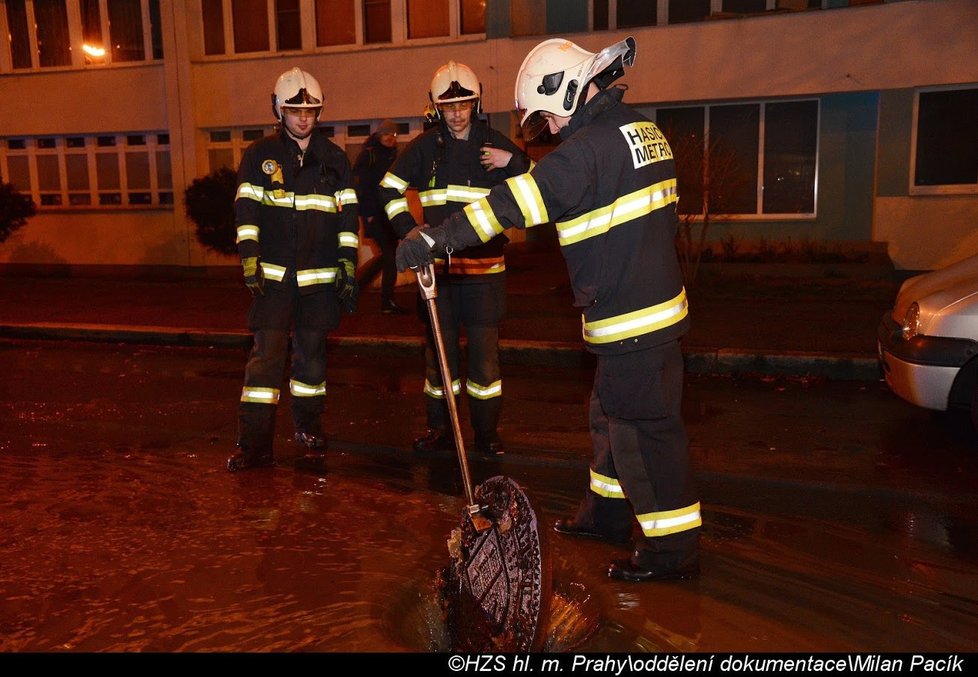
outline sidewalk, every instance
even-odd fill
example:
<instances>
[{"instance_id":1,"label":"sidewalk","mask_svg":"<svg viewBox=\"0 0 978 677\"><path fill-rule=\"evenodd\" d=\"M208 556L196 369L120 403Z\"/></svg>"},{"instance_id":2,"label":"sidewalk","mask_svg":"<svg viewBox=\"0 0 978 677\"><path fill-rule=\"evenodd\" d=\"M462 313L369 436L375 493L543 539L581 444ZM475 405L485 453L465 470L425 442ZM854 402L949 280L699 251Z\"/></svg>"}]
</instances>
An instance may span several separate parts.
<instances>
[{"instance_id":1,"label":"sidewalk","mask_svg":"<svg viewBox=\"0 0 978 677\"><path fill-rule=\"evenodd\" d=\"M893 275L875 279L770 277L760 264L753 275L730 278L705 271L689 293L692 328L682 344L690 373L755 373L869 380L879 379L875 339L877 321L893 302L898 284ZM160 344L250 346L245 320L250 298L234 268L202 275L193 271L154 279L123 279L83 275L39 277L14 276L0 269L0 337L110 341ZM507 312L501 328L501 360L521 364L578 365L591 359L582 346L580 314L571 305L572 297L563 258L554 248L523 243L510 246L507 256ZM423 328L416 316L380 314L379 291L367 288L361 295L359 310L328 338L331 350L362 353L421 353ZM396 292L398 304L414 310L416 293L414 285L401 285Z\"/></svg>"}]
</instances>

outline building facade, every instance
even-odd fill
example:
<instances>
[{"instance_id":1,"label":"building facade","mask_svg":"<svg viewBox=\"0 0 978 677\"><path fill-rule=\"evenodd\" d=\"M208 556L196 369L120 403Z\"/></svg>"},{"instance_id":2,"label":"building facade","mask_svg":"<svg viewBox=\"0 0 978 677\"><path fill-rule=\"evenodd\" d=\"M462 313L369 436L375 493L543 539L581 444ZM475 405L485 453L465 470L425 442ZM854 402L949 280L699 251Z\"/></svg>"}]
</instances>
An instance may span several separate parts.
<instances>
[{"instance_id":1,"label":"building facade","mask_svg":"<svg viewBox=\"0 0 978 677\"><path fill-rule=\"evenodd\" d=\"M880 243L898 268L930 270L978 252L978 0L443 0L0 0L0 32L10 38L0 48L0 176L36 202L38 214L0 246L0 265L236 266L236 259L205 250L185 214L183 192L192 181L221 166L235 167L246 145L272 130L271 90L278 74L296 65L316 75L325 90L323 124L352 157L384 117L400 123L402 144L421 131L431 73L451 58L470 65L484 82L483 106L495 127L518 138L512 114L515 75L526 53L542 39L560 35L594 51L632 34L639 45L636 67L626 72L627 99L666 129L676 152L703 158L680 197L681 212L697 214L707 207L714 215L709 237L715 242ZM700 195L704 176L711 183L707 206Z\"/></svg>"}]
</instances>

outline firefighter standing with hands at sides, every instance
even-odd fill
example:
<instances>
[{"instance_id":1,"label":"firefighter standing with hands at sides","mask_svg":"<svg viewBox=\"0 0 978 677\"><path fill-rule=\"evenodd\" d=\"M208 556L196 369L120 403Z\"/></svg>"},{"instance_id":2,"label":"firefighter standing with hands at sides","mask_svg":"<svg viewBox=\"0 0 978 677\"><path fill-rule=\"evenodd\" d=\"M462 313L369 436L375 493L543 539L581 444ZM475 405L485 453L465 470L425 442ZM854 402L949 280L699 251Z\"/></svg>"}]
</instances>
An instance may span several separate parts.
<instances>
[{"instance_id":1,"label":"firefighter standing with hands at sides","mask_svg":"<svg viewBox=\"0 0 978 677\"><path fill-rule=\"evenodd\" d=\"M409 188L417 189L426 224L440 224L444 219L488 194L491 187L530 170L530 159L506 137L488 126L481 118L481 83L469 66L452 61L436 70L428 93L438 120L404 150L381 182L380 197L398 237L405 236L418 226L409 210L404 193ZM468 350L466 386L476 451L484 455L503 454L503 444L497 430L503 396L498 351L498 325L505 311L505 269L504 246L508 239L500 232L457 255L439 256L435 269L439 291L438 314L451 374L459 375L459 329L465 328ZM413 442L414 452L423 453L454 449L454 438L450 425L446 394L460 395L461 381L443 385L426 308L419 303L419 316L427 324L425 356L426 364L424 392L428 431Z\"/></svg>"},{"instance_id":2,"label":"firefighter standing with hands at sides","mask_svg":"<svg viewBox=\"0 0 978 677\"><path fill-rule=\"evenodd\" d=\"M562 38L543 41L527 55L517 75L516 98L526 139L547 127L563 141L528 174L512 179L435 227L412 232L399 246L396 263L401 270L426 264L436 252L448 249L460 252L496 237L508 227L524 227L554 221L569 272L576 305L583 310L583 336L589 350L598 356L588 418L593 449L589 488L574 517L559 520L554 527L559 533L625 543L633 533L633 513L642 529L630 558L612 561L607 575L620 581L648 581L696 576L701 513L690 470L687 438L680 412L684 366L679 341L688 328L687 301L674 243L677 227L675 166L668 142L653 123L622 103L623 88L609 87L635 59L635 40L630 38L593 54Z\"/></svg>"},{"instance_id":3,"label":"firefighter standing with hands at sides","mask_svg":"<svg viewBox=\"0 0 978 677\"><path fill-rule=\"evenodd\" d=\"M235 212L238 245L246 285L254 297L247 321L255 339L246 368L240 401L238 450L226 461L229 472L274 466L273 447L275 416L291 340L292 350L290 389L298 468L324 470L326 443L321 421L325 397L325 341L327 333L339 325L342 309L353 313L359 296L355 276L359 241L357 203L349 162L344 152L316 128L323 106L323 92L315 77L297 67L282 74L274 85L272 108L281 128L277 133L254 142L245 152L239 168Z\"/></svg>"}]
</instances>

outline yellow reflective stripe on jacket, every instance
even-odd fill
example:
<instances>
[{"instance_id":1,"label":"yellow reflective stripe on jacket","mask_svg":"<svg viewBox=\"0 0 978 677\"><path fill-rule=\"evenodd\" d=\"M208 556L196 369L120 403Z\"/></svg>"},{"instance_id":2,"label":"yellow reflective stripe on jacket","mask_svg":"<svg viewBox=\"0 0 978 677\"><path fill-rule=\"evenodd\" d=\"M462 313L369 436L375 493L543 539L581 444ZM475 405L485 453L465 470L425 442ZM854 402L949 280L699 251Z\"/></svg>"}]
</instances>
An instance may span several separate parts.
<instances>
[{"instance_id":1,"label":"yellow reflective stripe on jacket","mask_svg":"<svg viewBox=\"0 0 978 677\"><path fill-rule=\"evenodd\" d=\"M423 390L424 394L425 394L436 399L445 399L445 390L441 387L432 385L426 378ZM452 383L452 390L455 395L459 395L461 391L461 385L460 380L456 379Z\"/></svg>"},{"instance_id":2,"label":"yellow reflective stripe on jacket","mask_svg":"<svg viewBox=\"0 0 978 677\"><path fill-rule=\"evenodd\" d=\"M486 386L483 386L468 379L466 386L466 390L469 395L478 399L486 400L501 396L501 380L498 380Z\"/></svg>"},{"instance_id":3,"label":"yellow reflective stripe on jacket","mask_svg":"<svg viewBox=\"0 0 978 677\"><path fill-rule=\"evenodd\" d=\"M645 536L650 537L660 537L700 527L702 523L699 501L691 506L674 510L648 513L636 515Z\"/></svg>"},{"instance_id":4,"label":"yellow reflective stripe on jacket","mask_svg":"<svg viewBox=\"0 0 978 677\"><path fill-rule=\"evenodd\" d=\"M260 202L262 201L264 193L264 188L260 185L251 184L243 181L238 187L236 194L236 199L249 199Z\"/></svg>"},{"instance_id":5,"label":"yellow reflective stripe on jacket","mask_svg":"<svg viewBox=\"0 0 978 677\"><path fill-rule=\"evenodd\" d=\"M335 282L337 274L337 267L328 267L330 268L310 269L297 271L296 277L298 287L304 287L319 284Z\"/></svg>"},{"instance_id":6,"label":"yellow reflective stripe on jacket","mask_svg":"<svg viewBox=\"0 0 978 677\"><path fill-rule=\"evenodd\" d=\"M505 182L509 187L524 218L527 227L546 223L550 220L547 209L535 180L528 172L514 177L508 178Z\"/></svg>"},{"instance_id":7,"label":"yellow reflective stripe on jacket","mask_svg":"<svg viewBox=\"0 0 978 677\"><path fill-rule=\"evenodd\" d=\"M382 179L380 183L380 187L390 188L394 189L401 193L405 192L409 186L408 182L401 178L390 172L387 172Z\"/></svg>"},{"instance_id":8,"label":"yellow reflective stripe on jacket","mask_svg":"<svg viewBox=\"0 0 978 677\"><path fill-rule=\"evenodd\" d=\"M617 479L598 474L594 469L590 469L590 489L594 493L607 498L624 499L625 495L623 490Z\"/></svg>"},{"instance_id":9,"label":"yellow reflective stripe on jacket","mask_svg":"<svg viewBox=\"0 0 978 677\"><path fill-rule=\"evenodd\" d=\"M433 189L418 192L419 201L423 207L446 204L447 200L447 190L443 189Z\"/></svg>"},{"instance_id":10,"label":"yellow reflective stripe on jacket","mask_svg":"<svg viewBox=\"0 0 978 677\"><path fill-rule=\"evenodd\" d=\"M302 397L312 397L325 395L326 391L325 382L315 385L307 384L294 379L290 379L290 391L293 396Z\"/></svg>"},{"instance_id":11,"label":"yellow reflective stripe on jacket","mask_svg":"<svg viewBox=\"0 0 978 677\"><path fill-rule=\"evenodd\" d=\"M463 211L470 224L476 232L478 236L483 243L487 242L505 230L492 211L487 199L482 199L466 206Z\"/></svg>"},{"instance_id":12,"label":"yellow reflective stripe on jacket","mask_svg":"<svg viewBox=\"0 0 978 677\"><path fill-rule=\"evenodd\" d=\"M256 225L252 225L241 225L237 227L236 232L237 232L236 243L239 243L246 240L252 240L257 242L259 239L259 227Z\"/></svg>"},{"instance_id":13,"label":"yellow reflective stripe on jacket","mask_svg":"<svg viewBox=\"0 0 978 677\"><path fill-rule=\"evenodd\" d=\"M401 213L409 212L408 200L405 198L396 198L398 199L391 200L384 208L389 220L392 220L397 215Z\"/></svg>"},{"instance_id":14,"label":"yellow reflective stripe on jacket","mask_svg":"<svg viewBox=\"0 0 978 677\"><path fill-rule=\"evenodd\" d=\"M665 302L640 310L592 322L584 322L583 333L584 340L589 343L600 344L624 340L659 330L677 323L688 315L688 306L685 292L683 288L676 297Z\"/></svg>"},{"instance_id":15,"label":"yellow reflective stripe on jacket","mask_svg":"<svg viewBox=\"0 0 978 677\"><path fill-rule=\"evenodd\" d=\"M612 204L593 211L566 222L556 223L560 246L572 244L594 236L606 233L613 227L648 214L655 210L676 202L677 198L676 179L669 179L620 197Z\"/></svg>"},{"instance_id":16,"label":"yellow reflective stripe on jacket","mask_svg":"<svg viewBox=\"0 0 978 677\"><path fill-rule=\"evenodd\" d=\"M341 208L344 206L351 204L357 204L358 202L355 190L351 188L345 188L337 196L337 201Z\"/></svg>"},{"instance_id":17,"label":"yellow reflective stripe on jacket","mask_svg":"<svg viewBox=\"0 0 978 677\"><path fill-rule=\"evenodd\" d=\"M285 267L265 262L260 262L264 278L281 282L285 278L286 269Z\"/></svg>"},{"instance_id":18,"label":"yellow reflective stripe on jacket","mask_svg":"<svg viewBox=\"0 0 978 677\"><path fill-rule=\"evenodd\" d=\"M357 248L359 245L359 236L355 233L344 231L340 231L338 234L338 243L340 247L348 247Z\"/></svg>"},{"instance_id":19,"label":"yellow reflective stripe on jacket","mask_svg":"<svg viewBox=\"0 0 978 677\"><path fill-rule=\"evenodd\" d=\"M307 210L314 210L332 213L336 213L338 211L336 198L328 195L312 194L307 195L294 195L294 206L296 210L304 211Z\"/></svg>"},{"instance_id":20,"label":"yellow reflective stripe on jacket","mask_svg":"<svg viewBox=\"0 0 978 677\"><path fill-rule=\"evenodd\" d=\"M269 191L264 193L263 197L261 201L263 205L292 209L295 201L295 196L292 192L276 191Z\"/></svg>"},{"instance_id":21,"label":"yellow reflective stripe on jacket","mask_svg":"<svg viewBox=\"0 0 978 677\"><path fill-rule=\"evenodd\" d=\"M471 203L484 197L489 194L491 189L450 184L445 187L435 188L418 192L419 199L423 207L443 205L449 202Z\"/></svg>"},{"instance_id":22,"label":"yellow reflective stripe on jacket","mask_svg":"<svg viewBox=\"0 0 978 677\"><path fill-rule=\"evenodd\" d=\"M502 256L477 259L457 257L453 256L450 261L449 274L469 275L490 274L505 272L505 258ZM437 257L433 260L437 264L444 264L445 259Z\"/></svg>"},{"instance_id":23,"label":"yellow reflective stripe on jacket","mask_svg":"<svg viewBox=\"0 0 978 677\"><path fill-rule=\"evenodd\" d=\"M241 402L245 402L265 404L277 404L279 400L279 389L275 388L245 386L242 390Z\"/></svg>"}]
</instances>

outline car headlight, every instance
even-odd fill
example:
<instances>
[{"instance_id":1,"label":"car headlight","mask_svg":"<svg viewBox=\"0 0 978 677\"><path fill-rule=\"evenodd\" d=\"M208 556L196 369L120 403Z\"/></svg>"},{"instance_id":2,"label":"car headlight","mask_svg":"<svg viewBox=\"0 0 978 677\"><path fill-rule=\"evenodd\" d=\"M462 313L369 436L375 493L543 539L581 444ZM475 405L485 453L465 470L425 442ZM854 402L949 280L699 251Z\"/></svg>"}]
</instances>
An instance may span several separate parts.
<instances>
[{"instance_id":1,"label":"car headlight","mask_svg":"<svg viewBox=\"0 0 978 677\"><path fill-rule=\"evenodd\" d=\"M908 307L902 326L902 339L909 340L918 334L919 326L919 319L920 311L918 303L914 302Z\"/></svg>"}]
</instances>

